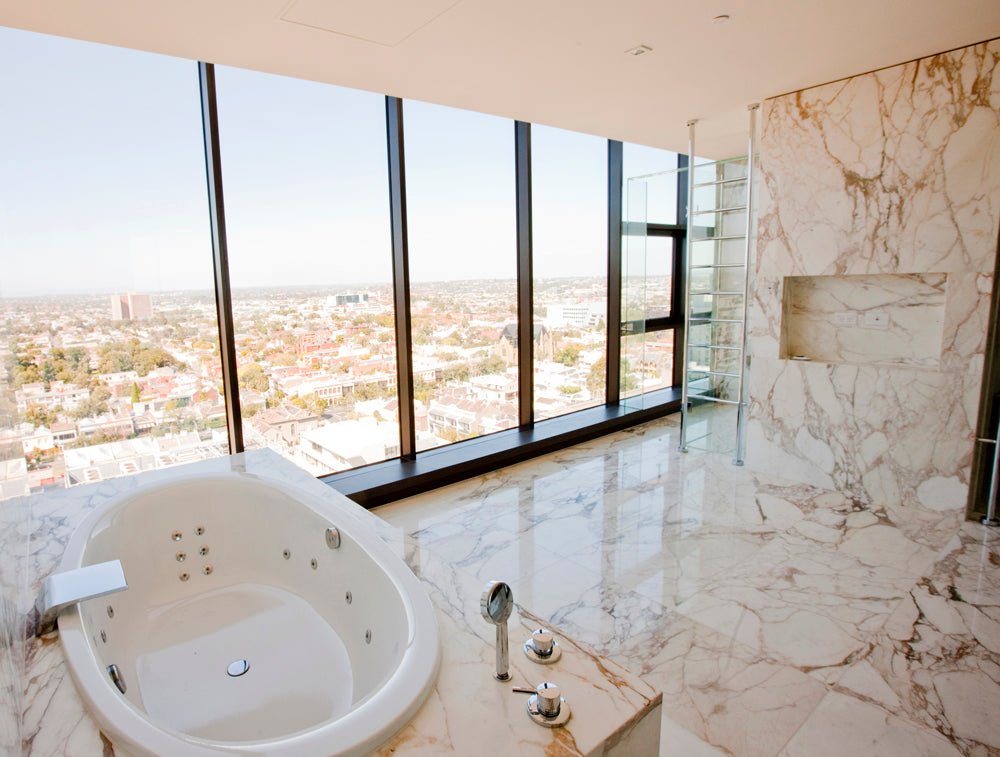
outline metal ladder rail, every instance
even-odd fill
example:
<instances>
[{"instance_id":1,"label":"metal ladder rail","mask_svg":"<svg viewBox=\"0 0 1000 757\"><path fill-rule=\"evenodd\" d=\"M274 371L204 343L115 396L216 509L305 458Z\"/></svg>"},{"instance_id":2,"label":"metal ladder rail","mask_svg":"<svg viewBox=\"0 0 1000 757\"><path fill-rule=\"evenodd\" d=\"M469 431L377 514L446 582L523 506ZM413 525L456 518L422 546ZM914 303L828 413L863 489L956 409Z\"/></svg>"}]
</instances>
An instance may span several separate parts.
<instances>
[{"instance_id":1,"label":"metal ladder rail","mask_svg":"<svg viewBox=\"0 0 1000 757\"><path fill-rule=\"evenodd\" d=\"M744 263L745 268L744 277L743 321L742 328L738 388L736 456L733 463L740 466L745 464L746 429L746 385L745 378L748 336L747 322L749 315L749 298L751 254L754 163L756 152L756 120L759 103L749 105L749 130L747 160L747 178L746 201L748 208L746 215Z\"/></svg>"},{"instance_id":2,"label":"metal ladder rail","mask_svg":"<svg viewBox=\"0 0 1000 757\"><path fill-rule=\"evenodd\" d=\"M749 309L750 255L752 224L752 192L754 173L756 114L759 104L748 106L750 117L750 133L746 176L694 183L695 127L697 120L689 121L689 150L687 228L695 228L693 221L695 216L746 211L746 224L743 234L697 237L687 234L687 275L683 295L685 318L683 354L681 425L679 449L683 452L687 451L689 400L693 398L737 406L737 437L734 464L743 466L745 453L746 391L745 373L748 335L747 324ZM693 210L694 197L693 190L698 187L735 185L742 182L746 184L745 205L713 208L706 210ZM743 292L711 290L706 292L692 292L690 284L690 272L694 270L718 270L743 268ZM739 263L716 263L709 265L693 265L692 245L709 241L720 242L743 240L743 261ZM742 318L719 318L692 316L692 298L699 296L743 296ZM738 369L735 373L727 371L698 370L689 367L689 352L692 347L738 352ZM740 337L738 346L703 343L691 344L690 333L692 323L704 324L727 323L740 324ZM691 392L690 383L703 380L711 376L720 376L737 379L737 396L735 400ZM717 277L711 286L719 287ZM691 374L698 375L699 379L690 379ZM714 332L711 341L715 341Z\"/></svg>"},{"instance_id":3,"label":"metal ladder rail","mask_svg":"<svg viewBox=\"0 0 1000 757\"><path fill-rule=\"evenodd\" d=\"M690 294L690 275L692 256L692 234L688 232L685 236L687 274L683 281L683 290L681 297L684 308L684 331L682 357L682 384L681 417L679 436L679 450L687 453L688 407L688 360L691 319L688 304ZM692 217L695 159L695 127L697 119L687 121L689 133L686 222L688 231L693 228Z\"/></svg>"}]
</instances>

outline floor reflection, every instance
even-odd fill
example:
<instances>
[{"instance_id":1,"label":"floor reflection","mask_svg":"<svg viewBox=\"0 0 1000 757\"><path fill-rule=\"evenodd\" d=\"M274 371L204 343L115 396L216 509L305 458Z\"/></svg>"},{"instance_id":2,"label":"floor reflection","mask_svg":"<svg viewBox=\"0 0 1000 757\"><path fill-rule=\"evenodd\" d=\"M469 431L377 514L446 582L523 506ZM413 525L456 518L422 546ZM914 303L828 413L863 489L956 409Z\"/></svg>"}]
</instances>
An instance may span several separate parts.
<instances>
[{"instance_id":1,"label":"floor reflection","mask_svg":"<svg viewBox=\"0 0 1000 757\"><path fill-rule=\"evenodd\" d=\"M377 509L376 513L411 536L421 546L484 581L498 579L512 584L517 603L644 677L664 692L663 754L803 755L823 748L832 729L854 728L881 754L1000 754L1000 729L965 717L962 704L994 713L1000 705L1000 536L971 522L954 534L939 534L943 552L912 540L878 507L863 508L842 494L757 474L732 464L732 451L678 450L678 423L671 417Z\"/></svg>"}]
</instances>

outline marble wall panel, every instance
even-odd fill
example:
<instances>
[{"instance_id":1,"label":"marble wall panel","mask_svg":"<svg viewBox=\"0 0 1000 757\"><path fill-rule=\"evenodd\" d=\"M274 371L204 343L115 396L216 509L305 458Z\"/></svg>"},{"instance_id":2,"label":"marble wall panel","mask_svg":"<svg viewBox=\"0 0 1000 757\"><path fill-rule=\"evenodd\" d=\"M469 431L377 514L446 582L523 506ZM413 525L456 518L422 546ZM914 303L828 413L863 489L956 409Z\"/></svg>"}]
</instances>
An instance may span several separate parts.
<instances>
[{"instance_id":1,"label":"marble wall panel","mask_svg":"<svg viewBox=\"0 0 1000 757\"><path fill-rule=\"evenodd\" d=\"M758 470L795 476L808 483L845 490L923 528L964 509L967 495L1000 214L1000 41L996 40L768 100L762 106L757 244L750 326L748 464ZM947 275L938 365L921 368L786 360L781 358L783 284L786 277L930 273Z\"/></svg>"},{"instance_id":2,"label":"marble wall panel","mask_svg":"<svg viewBox=\"0 0 1000 757\"><path fill-rule=\"evenodd\" d=\"M22 559L27 551L27 511L22 499L0 499L0 754L19 755L21 748L21 719L24 684L24 648L20 606L26 591Z\"/></svg>"}]
</instances>

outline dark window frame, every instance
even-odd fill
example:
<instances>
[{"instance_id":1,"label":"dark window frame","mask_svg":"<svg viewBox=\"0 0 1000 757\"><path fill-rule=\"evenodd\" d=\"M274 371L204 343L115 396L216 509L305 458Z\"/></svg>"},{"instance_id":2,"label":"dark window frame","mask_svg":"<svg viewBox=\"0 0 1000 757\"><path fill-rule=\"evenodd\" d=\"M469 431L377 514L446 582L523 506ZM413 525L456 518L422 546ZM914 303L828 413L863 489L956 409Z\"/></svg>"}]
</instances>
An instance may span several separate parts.
<instances>
[{"instance_id":1,"label":"dark window frame","mask_svg":"<svg viewBox=\"0 0 1000 757\"><path fill-rule=\"evenodd\" d=\"M608 245L606 391L604 404L537 421L533 417L533 383L532 338L522 338L533 330L532 307L531 170L530 123L514 121L518 259L517 278L519 329L519 427L416 453L408 248L402 99L386 96L385 101L391 229L400 433L399 457L318 478L365 507L371 507L429 490L677 412L680 408L680 380L684 322L681 298L685 273L685 224L647 224L647 235L674 238L673 285L670 316L621 322L622 220L622 142L608 139ZM216 289L216 302L231 454L244 451L235 355L233 314L230 290L214 67L211 63L198 63L202 106L206 172ZM641 332L675 331L673 387L645 393L642 409L620 402L621 337ZM686 217L686 184L678 171L678 219ZM678 155L678 167L687 167L687 156Z\"/></svg>"}]
</instances>

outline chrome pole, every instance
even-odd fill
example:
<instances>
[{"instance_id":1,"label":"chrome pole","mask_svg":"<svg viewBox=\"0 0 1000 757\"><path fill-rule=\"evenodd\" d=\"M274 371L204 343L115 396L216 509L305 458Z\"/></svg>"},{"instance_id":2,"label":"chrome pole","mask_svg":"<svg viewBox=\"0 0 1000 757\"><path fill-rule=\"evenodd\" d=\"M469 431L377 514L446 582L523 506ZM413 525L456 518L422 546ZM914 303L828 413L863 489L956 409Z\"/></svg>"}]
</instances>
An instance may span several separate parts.
<instances>
[{"instance_id":1,"label":"chrome pole","mask_svg":"<svg viewBox=\"0 0 1000 757\"><path fill-rule=\"evenodd\" d=\"M748 105L749 117L749 131L747 161L747 178L746 217L744 262L743 314L741 344L739 353L740 365L738 382L737 431L735 465L743 466L745 461L746 387L745 377L748 334L747 323L749 312L751 250L752 236L754 169L754 160L756 152L756 119L759 103Z\"/></svg>"},{"instance_id":2,"label":"chrome pole","mask_svg":"<svg viewBox=\"0 0 1000 757\"><path fill-rule=\"evenodd\" d=\"M683 289L681 296L684 312L684 330L682 360L682 389L681 422L679 444L679 451L688 452L686 441L688 404L688 353L690 333L690 309L689 298L692 245L692 219L695 149L695 127L697 119L686 122L689 130L687 201L686 218L686 247L685 264L686 270L682 279Z\"/></svg>"}]
</instances>

